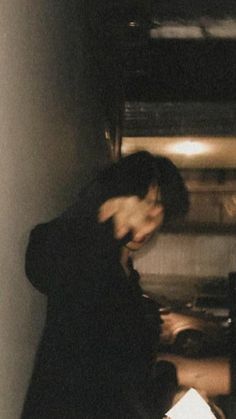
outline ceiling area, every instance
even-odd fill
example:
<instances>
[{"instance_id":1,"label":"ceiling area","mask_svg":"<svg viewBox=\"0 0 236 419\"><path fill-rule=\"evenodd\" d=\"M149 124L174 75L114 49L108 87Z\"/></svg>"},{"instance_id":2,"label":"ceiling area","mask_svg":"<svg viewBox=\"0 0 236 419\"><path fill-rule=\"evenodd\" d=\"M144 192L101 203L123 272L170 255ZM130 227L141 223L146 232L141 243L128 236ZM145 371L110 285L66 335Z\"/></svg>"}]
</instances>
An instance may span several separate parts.
<instances>
[{"instance_id":1,"label":"ceiling area","mask_svg":"<svg viewBox=\"0 0 236 419\"><path fill-rule=\"evenodd\" d=\"M236 140L230 142L236 135L236 114L235 97L236 75L236 2L231 0L205 0L157 1L149 0L141 1L109 1L97 15L96 22L98 17L103 20L103 39L110 52L104 54L104 48L101 57L107 68L104 77L110 96L107 104L121 100L124 104L122 123L123 153L132 148L135 152L135 138L137 138L137 148L151 148L153 152L164 152L162 137L165 137L165 145L169 137L178 137L178 141L185 136L189 142L199 137L218 137L223 145L224 138L228 138L223 148L226 152L225 159L218 159L218 165L236 167L236 152L234 160L229 150ZM183 165L197 165L196 160L188 158L181 160ZM203 159L199 164L202 168L208 159ZM210 164L214 164L214 159L209 159Z\"/></svg>"},{"instance_id":2,"label":"ceiling area","mask_svg":"<svg viewBox=\"0 0 236 419\"><path fill-rule=\"evenodd\" d=\"M188 152L170 155L185 167L214 167L214 160L217 167L230 168L236 167L236 154L229 150L235 150L236 136L236 107L235 103L236 81L236 0L122 0L109 0L97 3L93 0L86 2L87 16L86 25L88 48L90 52L88 68L92 70L93 85L99 96L99 103L104 105L106 117L114 132L114 125L119 121L119 131L122 137L122 152L126 153L133 149L148 148L155 152L165 152L168 137L179 141L179 151L182 143L187 141ZM210 159L198 152L194 158L190 158L189 143L195 141L210 142L205 149L212 153ZM225 157L213 159L216 151ZM217 146L210 146L217 137Z\"/></svg>"}]
</instances>

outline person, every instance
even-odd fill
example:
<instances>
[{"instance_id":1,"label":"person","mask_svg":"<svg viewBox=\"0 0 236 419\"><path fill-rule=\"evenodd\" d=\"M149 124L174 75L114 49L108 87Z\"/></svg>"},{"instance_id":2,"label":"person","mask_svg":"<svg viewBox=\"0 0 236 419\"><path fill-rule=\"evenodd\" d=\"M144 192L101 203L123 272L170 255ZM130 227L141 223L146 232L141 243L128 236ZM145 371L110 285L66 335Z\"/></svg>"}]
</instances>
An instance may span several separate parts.
<instances>
[{"instance_id":1,"label":"person","mask_svg":"<svg viewBox=\"0 0 236 419\"><path fill-rule=\"evenodd\" d=\"M153 370L155 362L158 337L149 321L143 301L141 289L137 281L129 281L126 270L122 263L122 250L125 246L132 247L141 247L157 229L169 222L185 215L188 208L188 194L181 175L175 166L169 159L142 151L122 158L105 168L85 187L79 192L77 202L55 219L35 227L31 233L26 253L25 267L28 278L34 286L48 297L46 322L35 360L33 371L23 408L21 419L107 419L132 419L161 417L158 396L150 397ZM149 406L157 399L157 406Z\"/></svg>"}]
</instances>

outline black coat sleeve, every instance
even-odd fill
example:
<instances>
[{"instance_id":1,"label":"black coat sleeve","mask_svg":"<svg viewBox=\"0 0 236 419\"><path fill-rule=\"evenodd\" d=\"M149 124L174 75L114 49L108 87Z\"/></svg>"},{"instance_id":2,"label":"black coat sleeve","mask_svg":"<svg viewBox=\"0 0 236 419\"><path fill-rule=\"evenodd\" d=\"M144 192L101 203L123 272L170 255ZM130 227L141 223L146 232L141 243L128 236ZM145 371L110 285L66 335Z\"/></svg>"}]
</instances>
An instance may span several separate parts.
<instances>
[{"instance_id":1,"label":"black coat sleeve","mask_svg":"<svg viewBox=\"0 0 236 419\"><path fill-rule=\"evenodd\" d=\"M29 241L26 251L25 264L25 271L28 278L34 287L42 293L47 295L52 290L56 283L60 281L61 274L58 268L58 253L60 246L60 230L55 229L53 225L44 223L46 224L40 224L35 227L30 234Z\"/></svg>"}]
</instances>

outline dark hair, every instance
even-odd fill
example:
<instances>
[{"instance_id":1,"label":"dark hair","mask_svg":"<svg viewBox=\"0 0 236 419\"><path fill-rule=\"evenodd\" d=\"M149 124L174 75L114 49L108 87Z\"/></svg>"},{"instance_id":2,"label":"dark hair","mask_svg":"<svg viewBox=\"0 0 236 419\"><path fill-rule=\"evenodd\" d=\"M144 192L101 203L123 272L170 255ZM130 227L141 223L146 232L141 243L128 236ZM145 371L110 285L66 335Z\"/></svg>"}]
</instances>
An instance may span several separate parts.
<instances>
[{"instance_id":1,"label":"dark hair","mask_svg":"<svg viewBox=\"0 0 236 419\"><path fill-rule=\"evenodd\" d=\"M161 192L161 198L163 202L165 209L165 223L185 216L189 209L189 195L187 189L185 185L182 177L179 171L172 161L165 157L160 156L156 156L155 160L157 171L157 184L159 185Z\"/></svg>"},{"instance_id":2,"label":"dark hair","mask_svg":"<svg viewBox=\"0 0 236 419\"><path fill-rule=\"evenodd\" d=\"M180 173L176 166L168 158L161 156L155 156L146 151L142 151L124 157L107 167L98 175L97 179L102 185L106 193L105 200L112 197L136 195L142 199L147 194L148 190L151 185L160 187L161 197L165 210L165 222L168 222L174 218L183 216L187 213L189 206L188 193Z\"/></svg>"}]
</instances>

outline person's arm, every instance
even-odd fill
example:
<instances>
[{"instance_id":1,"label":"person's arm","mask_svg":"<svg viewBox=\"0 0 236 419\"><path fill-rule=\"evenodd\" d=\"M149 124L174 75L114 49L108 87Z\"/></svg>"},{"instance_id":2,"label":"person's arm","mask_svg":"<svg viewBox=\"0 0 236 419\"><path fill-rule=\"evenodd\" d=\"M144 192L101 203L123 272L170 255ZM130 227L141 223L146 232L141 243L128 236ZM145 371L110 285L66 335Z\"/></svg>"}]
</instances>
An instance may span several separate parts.
<instances>
[{"instance_id":1,"label":"person's arm","mask_svg":"<svg viewBox=\"0 0 236 419\"><path fill-rule=\"evenodd\" d=\"M25 262L25 269L26 275L31 283L37 290L46 295L52 287L55 281L55 278L59 279L60 272L58 271L56 262L57 256L57 250L59 241L58 237L61 232L53 229L53 223L49 223L39 224L31 231L26 251Z\"/></svg>"},{"instance_id":2,"label":"person's arm","mask_svg":"<svg viewBox=\"0 0 236 419\"><path fill-rule=\"evenodd\" d=\"M165 360L172 362L176 368L179 385L182 385L186 387L193 387L202 391L209 397L215 397L219 395L228 395L231 391L231 384L230 361L228 358L217 358L219 357L204 359L197 359L185 358L177 355L169 354L159 354L156 361Z\"/></svg>"}]
</instances>

